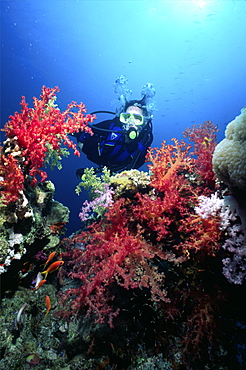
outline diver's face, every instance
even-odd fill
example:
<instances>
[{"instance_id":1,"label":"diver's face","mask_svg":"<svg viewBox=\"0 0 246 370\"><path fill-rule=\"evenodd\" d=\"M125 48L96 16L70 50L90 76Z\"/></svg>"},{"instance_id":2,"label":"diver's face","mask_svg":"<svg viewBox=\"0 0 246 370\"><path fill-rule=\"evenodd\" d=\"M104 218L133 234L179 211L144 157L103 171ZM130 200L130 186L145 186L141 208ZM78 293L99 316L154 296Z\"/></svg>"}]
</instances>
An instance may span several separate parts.
<instances>
[{"instance_id":1,"label":"diver's face","mask_svg":"<svg viewBox=\"0 0 246 370\"><path fill-rule=\"evenodd\" d=\"M129 106L126 111L126 113L130 113L134 114L143 115L143 111L140 107L134 106ZM127 131L128 130L131 128L135 128L133 129L139 130L139 126L135 125L134 120L131 116L129 120L124 126L124 127Z\"/></svg>"}]
</instances>

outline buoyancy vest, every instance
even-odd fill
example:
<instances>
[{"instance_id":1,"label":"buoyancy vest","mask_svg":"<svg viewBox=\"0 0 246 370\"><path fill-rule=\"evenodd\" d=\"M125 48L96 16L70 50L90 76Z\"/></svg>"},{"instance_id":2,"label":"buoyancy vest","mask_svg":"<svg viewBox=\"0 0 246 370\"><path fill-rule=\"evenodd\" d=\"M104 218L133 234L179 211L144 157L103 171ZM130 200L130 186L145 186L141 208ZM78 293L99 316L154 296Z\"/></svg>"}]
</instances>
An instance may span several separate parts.
<instances>
[{"instance_id":1,"label":"buoyancy vest","mask_svg":"<svg viewBox=\"0 0 246 370\"><path fill-rule=\"evenodd\" d=\"M113 122L109 128L110 130L114 129L116 131L109 134L105 139L100 142L100 152L102 156L107 156L108 160L108 167L118 167L116 166L127 168L134 168L136 164L139 157L142 157L144 163L144 158L146 154L147 149L149 145L144 144L145 133L141 132L139 136L132 140L128 138L128 134L119 132L122 131L122 127L117 127Z\"/></svg>"},{"instance_id":2,"label":"buoyancy vest","mask_svg":"<svg viewBox=\"0 0 246 370\"><path fill-rule=\"evenodd\" d=\"M86 134L82 151L86 154L88 159L99 165L104 165L116 172L126 169L139 168L144 162L147 149L150 145L153 139L151 127L148 125L140 132L139 136L132 140L127 137L127 133L124 132L116 119L108 121L106 121L104 126L95 127L94 135L89 138ZM103 131L103 129L109 130L111 132ZM102 127L102 131L100 134L100 129ZM80 137L79 141L81 141Z\"/></svg>"}]
</instances>

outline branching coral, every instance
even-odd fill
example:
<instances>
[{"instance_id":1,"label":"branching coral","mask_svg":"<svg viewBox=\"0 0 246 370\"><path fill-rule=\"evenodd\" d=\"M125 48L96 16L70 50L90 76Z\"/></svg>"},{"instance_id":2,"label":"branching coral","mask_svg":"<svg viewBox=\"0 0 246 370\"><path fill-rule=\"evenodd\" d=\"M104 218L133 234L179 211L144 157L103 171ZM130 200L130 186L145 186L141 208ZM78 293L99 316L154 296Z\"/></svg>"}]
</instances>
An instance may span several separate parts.
<instances>
[{"instance_id":1,"label":"branching coral","mask_svg":"<svg viewBox=\"0 0 246 370\"><path fill-rule=\"evenodd\" d=\"M124 193L135 194L138 189L147 189L150 183L150 177L146 172L135 170L124 171L111 177L110 175L110 171L104 166L101 176L96 174L94 168L85 168L84 173L81 178L82 181L77 186L75 191L79 195L83 186L88 191L90 199L90 202L86 200L83 204L82 210L79 215L82 222L103 215L109 206Z\"/></svg>"},{"instance_id":2,"label":"branching coral","mask_svg":"<svg viewBox=\"0 0 246 370\"><path fill-rule=\"evenodd\" d=\"M21 113L16 112L5 125L4 130L7 137L2 151L1 166L4 170L3 179L0 183L4 190L5 202L7 203L17 200L19 196L20 190L24 189L24 181L29 179L34 186L38 180L37 176L41 176L41 181L44 181L47 176L45 172L41 169L47 160L51 161L53 165L60 160L64 150L61 146L63 144L73 149L75 155L80 155L75 145L66 135L81 130L92 132L86 123L93 121L94 116L89 115L85 116L86 109L83 103L77 104L75 101L68 105L67 109L62 113L54 103L56 99L56 93L60 90L56 87L52 89L43 86L40 99L33 97L33 108L29 108L24 97L22 97L21 106ZM76 113L73 109L77 109Z\"/></svg>"},{"instance_id":3,"label":"branching coral","mask_svg":"<svg viewBox=\"0 0 246 370\"><path fill-rule=\"evenodd\" d=\"M76 186L75 192L79 195L81 191L81 187L87 190L89 194L90 198L90 200L92 200L98 196L96 195L95 190L103 191L104 187L104 183L110 184L110 172L107 168L106 166L102 168L102 173L101 177L97 176L93 167L91 168L85 168L84 173L81 178L81 182Z\"/></svg>"},{"instance_id":4,"label":"branching coral","mask_svg":"<svg viewBox=\"0 0 246 370\"><path fill-rule=\"evenodd\" d=\"M228 257L222 259L223 265L223 274L231 283L238 284L242 284L246 276L246 237L242 224L238 224L238 216L235 209L231 209L227 200L228 196L224 199L219 198L217 193L211 195L211 197L201 196L199 198L199 205L195 207L195 212L206 222L207 230L210 228L210 233L217 235L218 242L224 231L225 235L224 237L225 241L222 248L231 253ZM201 237L204 238L206 234L202 232ZM209 239L206 244L209 245Z\"/></svg>"},{"instance_id":5,"label":"branching coral","mask_svg":"<svg viewBox=\"0 0 246 370\"><path fill-rule=\"evenodd\" d=\"M173 139L175 145L167 145L165 141L162 144L160 149L149 149L146 160L151 162L149 166L151 177L150 185L154 188L157 195L148 196L148 195L139 196L139 205L135 206L136 217L146 221L151 230L158 233L157 240L160 240L167 235L171 231L169 226L173 221L178 211L181 217L186 211L186 207L194 196L187 179L185 178L184 173L188 173L192 171L194 167L194 161L188 155L190 147L183 142L179 143L176 139ZM186 197L189 193L189 198Z\"/></svg>"},{"instance_id":6,"label":"branching coral","mask_svg":"<svg viewBox=\"0 0 246 370\"><path fill-rule=\"evenodd\" d=\"M242 285L246 277L246 237L240 228L240 225L235 224L231 227L227 229L228 237L223 245L224 249L230 252L230 256L227 257L222 260L223 264L223 273L230 283Z\"/></svg>"},{"instance_id":7,"label":"branching coral","mask_svg":"<svg viewBox=\"0 0 246 370\"><path fill-rule=\"evenodd\" d=\"M213 153L217 143L216 132L218 132L218 128L210 121L205 121L204 123L197 126L194 124L192 128L188 128L184 131L183 136L189 140L194 143L194 147L193 154L196 158L196 168L195 166L196 173L200 181L204 181L209 188L213 189L215 184L215 175L213 171L212 164L212 159Z\"/></svg>"},{"instance_id":8,"label":"branching coral","mask_svg":"<svg viewBox=\"0 0 246 370\"><path fill-rule=\"evenodd\" d=\"M152 300L155 301L161 300L168 301L163 285L164 274L158 272L157 267L152 264L151 260L155 257L166 259L167 255L163 252L145 242L141 235L141 228L135 234L131 233L127 225L128 222L124 199L120 199L114 203L105 216L105 220L92 224L89 228L89 232L84 232L73 239L73 243L83 242L86 246L86 250L74 249L62 254L63 259L68 260L68 265L72 265L73 269L69 275L73 278L80 279L83 284L81 287L69 290L63 298L64 303L71 295L73 299L70 311L66 310L62 315L69 316L80 311L83 307L87 309L87 314L93 313L97 315L96 322L103 322L108 316L108 323L112 326L112 320L119 310L113 311L113 307L107 303L114 298L108 289L114 282L126 289L146 288L150 289Z\"/></svg>"},{"instance_id":9,"label":"branching coral","mask_svg":"<svg viewBox=\"0 0 246 370\"><path fill-rule=\"evenodd\" d=\"M189 255L190 251L199 252L204 255L213 254L219 247L218 241L220 237L219 220L215 217L205 221L201 217L194 214L194 205L197 204L199 194L204 187L192 186L185 175L196 170L196 161L187 156L190 146L175 141L173 146L163 143L161 149L155 153L151 148L147 157L153 162L149 167L153 174L151 177L151 184L156 191L158 196L139 195L139 203L134 209L135 214L138 219L145 221L151 231L156 233L158 242L165 238L165 244L170 245L170 240L172 240L172 248L176 248L184 253Z\"/></svg>"},{"instance_id":10,"label":"branching coral","mask_svg":"<svg viewBox=\"0 0 246 370\"><path fill-rule=\"evenodd\" d=\"M188 334L184 335L181 352L183 357L183 361L186 366L189 362L190 353L196 353L195 358L201 359L206 356L207 348L211 343L215 344L217 340L216 335L216 325L215 314L218 309L218 304L219 296L215 298L201 291L194 294L190 294L189 299L192 298L195 302L194 306L191 313L187 318L186 329ZM184 301L184 306L189 303ZM201 342L205 344L201 347Z\"/></svg>"},{"instance_id":11,"label":"branching coral","mask_svg":"<svg viewBox=\"0 0 246 370\"><path fill-rule=\"evenodd\" d=\"M94 213L98 216L102 216L109 206L113 204L114 200L113 199L114 192L112 188L106 183L105 182L103 190L95 190L95 193L98 195L93 201L89 202L86 200L83 204L82 210L79 214L79 216L82 222L88 220L89 218L93 218L94 214Z\"/></svg>"},{"instance_id":12,"label":"branching coral","mask_svg":"<svg viewBox=\"0 0 246 370\"><path fill-rule=\"evenodd\" d=\"M104 206L101 217L81 232L63 240L62 246L67 248L60 256L65 263L58 276L60 283L65 282L62 288L60 314L64 319L80 317L84 320L83 314L91 315L96 323L107 321L112 328L115 324L116 331L102 330L97 325L93 330L92 347L97 341L97 329L100 333L100 343L105 342L102 337L107 334L113 356L125 347L118 345L117 340L122 333L119 329L126 328L121 340L135 346L145 346L153 353L166 353L173 362L173 366L179 368L181 364L174 359L183 355L183 368L213 367L214 357L219 350L216 328L220 317L224 315L226 310L220 309L223 294L218 291L225 286L230 288L221 274L221 254L227 256L231 253L243 252L242 234L233 227L230 239L236 236L242 243L234 244L228 239L221 250L228 227L228 211L222 223L221 208L221 192L215 193L215 185L210 175L206 179L205 168L209 169L211 165L211 152L206 151L212 142L200 126L197 133L193 127L192 136L198 144L196 158L191 158L189 152L190 146L175 140L173 145L168 145L164 142L160 149L150 149L148 155L150 173L145 176L137 171L120 174L112 179L106 169L101 179L91 170L86 170L81 185L88 190L93 207ZM21 170L26 169L23 181L32 180L26 159L21 160L24 149L16 140L16 136L8 139L8 148L16 154L17 164ZM53 202L43 203L44 196L36 191L45 182L34 188L29 185L40 211L34 218L44 219L43 215ZM45 226L52 235L67 221L62 219L44 225L36 224L43 236ZM236 280L237 274L241 280L245 270L239 270L234 261L224 261L224 268L234 268L229 278ZM21 241L20 230L12 230L8 236L8 243L18 252L18 244L13 244ZM106 194L109 189L114 202L109 204ZM151 337L152 345L148 347L146 337ZM56 109L46 98L49 107ZM203 167L199 173L200 160ZM190 355L194 348L195 356ZM5 152L6 159L10 156ZM23 234L24 242L27 237ZM68 343L66 338L64 346ZM89 325L93 322L88 320ZM149 330L152 325L153 331Z\"/></svg>"},{"instance_id":13,"label":"branching coral","mask_svg":"<svg viewBox=\"0 0 246 370\"><path fill-rule=\"evenodd\" d=\"M178 143L178 139L171 139L174 141L174 145L168 145L164 140L160 149L154 148L150 148L148 152L146 157L146 161L151 163L149 166L150 172L152 175L151 181L151 185L160 192L162 192L171 188L177 188L176 180L178 179L179 173L185 170L190 171L193 169L194 163L188 155L189 149L190 151L190 146L187 146L184 142ZM175 178L174 180L173 175Z\"/></svg>"},{"instance_id":14,"label":"branching coral","mask_svg":"<svg viewBox=\"0 0 246 370\"><path fill-rule=\"evenodd\" d=\"M0 165L0 169L2 176L1 175L2 180L0 180L0 185L3 187L4 191L3 197L3 201L7 203L17 200L21 191L23 190L24 179L24 175L20 165L18 159L11 155L6 155L2 154L0 159L1 163Z\"/></svg>"},{"instance_id":15,"label":"branching coral","mask_svg":"<svg viewBox=\"0 0 246 370\"><path fill-rule=\"evenodd\" d=\"M82 187L88 191L90 199L90 202L86 200L83 204L82 210L79 214L81 221L85 221L89 219L93 219L95 217L102 216L106 210L113 202L113 198L114 190L109 186L110 180L110 171L105 166L102 171L101 177L97 176L95 172L94 168L85 168L84 173L81 178L81 182L77 186L75 190L79 196Z\"/></svg>"}]
</instances>

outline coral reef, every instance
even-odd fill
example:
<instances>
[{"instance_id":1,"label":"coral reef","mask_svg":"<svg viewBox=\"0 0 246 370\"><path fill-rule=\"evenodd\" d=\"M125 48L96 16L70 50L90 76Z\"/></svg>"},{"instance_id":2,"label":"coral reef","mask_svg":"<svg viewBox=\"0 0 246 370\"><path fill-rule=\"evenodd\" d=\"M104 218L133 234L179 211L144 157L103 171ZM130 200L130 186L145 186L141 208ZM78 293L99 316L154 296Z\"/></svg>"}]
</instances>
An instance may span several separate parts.
<instances>
[{"instance_id":1,"label":"coral reef","mask_svg":"<svg viewBox=\"0 0 246 370\"><path fill-rule=\"evenodd\" d=\"M194 146L173 139L173 144L162 143L161 147L149 149L147 157L149 174L134 170L111 176L106 167L101 177L92 169L86 169L77 190L83 187L88 191L90 199L81 230L60 241L63 228L68 220L69 210L54 200L54 185L49 181L37 182L39 174L43 180L40 164L47 159L53 163L57 161L62 153L58 147L51 141L36 162L28 154L29 147L10 132L3 149L4 155L0 168L1 174L0 240L1 246L3 295L0 319L2 331L0 342L1 356L0 369L27 370L31 368L71 370L88 369L198 369L241 369L245 360L243 350L245 342L245 304L241 298L245 288L244 273L244 231L241 216L224 198L223 186L216 184L214 174L211 170L216 128L209 121L185 131L185 135ZM46 89L40 100L35 100L35 109L41 109L41 123L52 113L59 116L52 92ZM13 163L11 171L4 171L8 160ZM30 115L35 120L36 115L31 110ZM68 114L66 122L74 118ZM26 107L23 103L23 121Z\"/></svg>"},{"instance_id":2,"label":"coral reef","mask_svg":"<svg viewBox=\"0 0 246 370\"><path fill-rule=\"evenodd\" d=\"M26 190L27 197L21 207L14 206L14 204L5 205L1 210L1 217L4 221L0 228L0 236L1 240L0 255L1 264L0 269L0 273L2 273L2 294L6 288L11 289L11 284L16 285L22 279L28 279L28 270L31 276L32 269L36 254L44 249L47 255L53 250L59 248L61 230L69 220L69 209L53 199L55 187L49 180L42 183L38 183L36 187L29 186ZM58 233L53 229L53 225L56 225L61 223L61 229Z\"/></svg>"},{"instance_id":3,"label":"coral reef","mask_svg":"<svg viewBox=\"0 0 246 370\"><path fill-rule=\"evenodd\" d=\"M81 178L82 181L76 186L76 192L79 196L82 188L86 189L89 195L90 201L85 201L79 216L82 222L95 220L103 215L110 205L123 194L127 192L129 197L132 192L133 196L139 190L148 189L150 184L150 177L146 172L135 170L124 171L110 177L110 172L105 166L100 177L96 175L94 168L85 168L84 173Z\"/></svg>"},{"instance_id":4,"label":"coral reef","mask_svg":"<svg viewBox=\"0 0 246 370\"><path fill-rule=\"evenodd\" d=\"M92 122L95 117L90 115L85 116L86 109L83 103L72 102L64 112L60 111L55 103L56 99L56 93L60 90L56 87L52 89L43 86L40 99L33 97L33 108L29 108L24 96L22 97L20 113L16 112L5 125L3 130L7 137L1 148L0 169L0 197L1 201L0 216L0 235L1 243L0 256L1 260L0 273L6 272L8 267L11 263L21 259L24 254L28 255L18 264L19 268L28 258L32 258L39 250L58 247L59 239L51 226L60 223L63 227L68 221L69 210L59 203L53 200L54 190L53 184L49 181L43 182L47 176L42 167L46 164L61 166L60 161L62 156L68 153L61 145L74 149L74 154L80 155L75 145L66 135L81 130L92 132L86 123ZM41 177L41 183L38 182L38 177Z\"/></svg>"},{"instance_id":5,"label":"coral reef","mask_svg":"<svg viewBox=\"0 0 246 370\"><path fill-rule=\"evenodd\" d=\"M231 308L231 302L226 301L224 287L221 262L221 246L226 235L225 221L221 214L222 198L215 182L213 173L206 174L206 181L202 181L199 159L192 158L189 153L190 146L174 139L174 145L167 145L164 141L160 149L150 149L146 159L150 162L150 176L143 186L134 185L130 174L122 173L110 179L115 191L114 200L102 218L98 219L81 232L68 239L63 239L63 246L68 250L60 256L65 262L63 272L64 286L60 304L59 317L67 319L85 317L92 317L95 323L102 325L106 320L114 333L124 321L128 332L137 319L139 334L146 347L148 341L142 331L146 321L140 322L144 305L148 307L149 320L154 323L155 330L148 328L161 347L169 346L169 358L175 369L182 365L192 369L203 363L224 361L224 354L234 350L223 345L224 352L219 349L222 345L219 329L218 314L227 306ZM204 168L211 168L212 151L209 156L204 156ZM159 333L157 326L165 332L171 330L167 340L168 344L160 338L163 334ZM197 154L204 152L204 142L200 140L196 147ZM174 339L177 343L173 352L171 344ZM192 360L190 354L194 349L196 354ZM68 286L71 277L75 282ZM137 343L131 338L132 347ZM128 317L123 314L126 309Z\"/></svg>"},{"instance_id":6,"label":"coral reef","mask_svg":"<svg viewBox=\"0 0 246 370\"><path fill-rule=\"evenodd\" d=\"M96 190L103 191L105 183L109 184L110 182L110 171L106 168L108 167L103 167L101 177L97 176L95 172L94 168L85 168L84 173L81 178L81 182L76 186L75 192L79 195L81 191L81 187L87 190L89 194L91 200L95 199L98 196L95 193Z\"/></svg>"}]
</instances>

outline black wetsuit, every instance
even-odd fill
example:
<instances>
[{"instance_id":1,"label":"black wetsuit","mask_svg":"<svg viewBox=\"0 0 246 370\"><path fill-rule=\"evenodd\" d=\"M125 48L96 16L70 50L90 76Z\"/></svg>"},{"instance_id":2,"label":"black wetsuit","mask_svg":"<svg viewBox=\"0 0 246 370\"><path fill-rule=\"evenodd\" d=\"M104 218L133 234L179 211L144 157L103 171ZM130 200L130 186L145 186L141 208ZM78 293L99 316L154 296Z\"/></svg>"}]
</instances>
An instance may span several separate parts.
<instances>
[{"instance_id":1,"label":"black wetsuit","mask_svg":"<svg viewBox=\"0 0 246 370\"><path fill-rule=\"evenodd\" d=\"M117 116L114 119L101 122L92 126L93 135L83 132L74 135L76 136L82 152L86 154L88 159L100 166L106 166L113 172L118 172L124 170L136 169L144 164L147 151L153 140L152 127L151 122L148 122L142 129L138 136L134 139L130 139L128 133L122 129L122 125Z\"/></svg>"}]
</instances>

